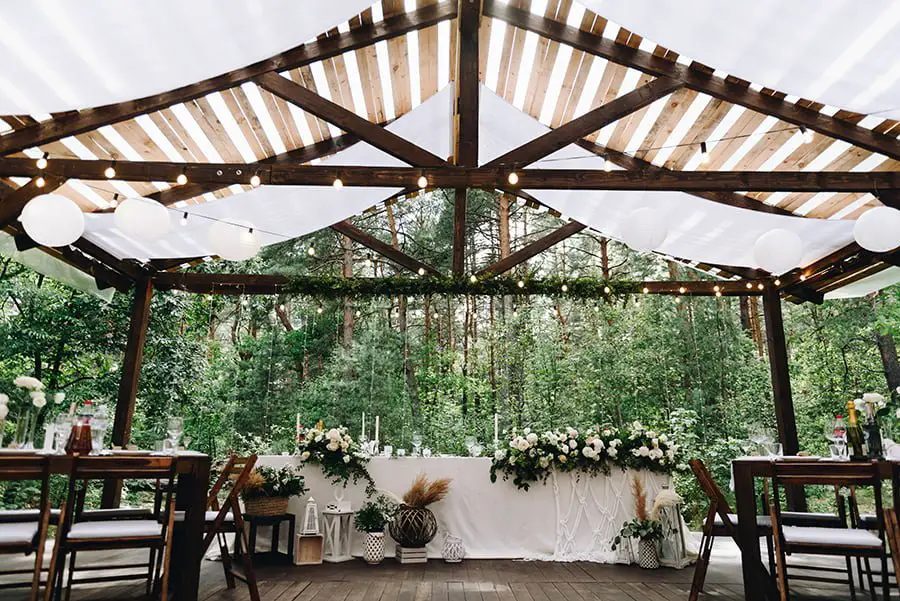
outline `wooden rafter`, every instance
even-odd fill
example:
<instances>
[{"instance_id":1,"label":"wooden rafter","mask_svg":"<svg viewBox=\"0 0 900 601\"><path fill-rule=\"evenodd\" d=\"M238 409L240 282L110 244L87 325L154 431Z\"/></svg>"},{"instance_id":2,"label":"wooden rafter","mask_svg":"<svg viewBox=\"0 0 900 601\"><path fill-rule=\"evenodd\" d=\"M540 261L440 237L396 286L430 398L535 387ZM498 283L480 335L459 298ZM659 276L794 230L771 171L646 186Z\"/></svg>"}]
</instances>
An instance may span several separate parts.
<instances>
[{"instance_id":1,"label":"wooden rafter","mask_svg":"<svg viewBox=\"0 0 900 601\"><path fill-rule=\"evenodd\" d=\"M498 275L506 272L518 265L543 252L556 244L585 229L585 225L575 221L571 221L539 239L534 241L515 252L483 269L477 273L479 277L483 276Z\"/></svg>"},{"instance_id":2,"label":"wooden rafter","mask_svg":"<svg viewBox=\"0 0 900 601\"><path fill-rule=\"evenodd\" d=\"M260 62L200 82L148 97L65 114L58 118L24 128L0 137L0 154L9 154L116 123L240 85L266 73L285 71L330 58L414 31L426 28L456 16L456 7L454 3L442 2L391 17L379 23L363 25L348 32L328 36L300 46Z\"/></svg>"},{"instance_id":3,"label":"wooden rafter","mask_svg":"<svg viewBox=\"0 0 900 601\"><path fill-rule=\"evenodd\" d=\"M878 133L843 120L828 116L810 108L786 101L781 97L755 91L741 83L715 77L711 73L688 67L651 53L627 46L593 33L575 28L496 0L484 0L484 10L486 15L595 56L660 77L668 77L681 81L686 87L767 115L771 115L798 126L803 126L819 133L900 161L900 142L894 137Z\"/></svg>"},{"instance_id":4,"label":"wooden rafter","mask_svg":"<svg viewBox=\"0 0 900 601\"><path fill-rule=\"evenodd\" d=\"M456 100L454 114L454 163L459 166L474 167L478 164L479 125L479 34L482 9L482 0L458 0L457 33L457 70L455 78L456 90ZM453 274L459 276L464 272L467 199L467 188L459 185L454 192L454 208L452 266Z\"/></svg>"},{"instance_id":5,"label":"wooden rafter","mask_svg":"<svg viewBox=\"0 0 900 601\"><path fill-rule=\"evenodd\" d=\"M330 226L336 231L376 252L403 267L421 275L427 274L435 276L440 275L436 269L414 258L358 228L347 221L342 221Z\"/></svg>"},{"instance_id":6,"label":"wooden rafter","mask_svg":"<svg viewBox=\"0 0 900 601\"><path fill-rule=\"evenodd\" d=\"M267 73L254 80L259 86L289 102L292 102L306 111L351 133L373 146L413 166L434 167L448 164L445 160L393 133L383 127L365 119L339 105L324 98L314 92L275 73Z\"/></svg>"},{"instance_id":7,"label":"wooden rafter","mask_svg":"<svg viewBox=\"0 0 900 601\"><path fill-rule=\"evenodd\" d=\"M757 171L615 171L568 169L525 169L518 172L518 189L649 190L698 192L727 191L868 192L874 190L900 190L900 172L796 171L761 172ZM251 176L257 173L263 184L329 186L339 176L345 186L406 188L415 183L420 175L426 175L430 186L447 188L470 187L490 189L508 188L508 169L481 167L472 168L452 166L426 168L307 165L287 163L278 164L145 162L115 161L116 179L135 182L174 181L183 172L193 183L238 184L250 185ZM0 177L50 175L87 180L106 180L104 173L111 161L69 159L52 159L45 170L38 169L33 160L21 158L0 158Z\"/></svg>"},{"instance_id":8,"label":"wooden rafter","mask_svg":"<svg viewBox=\"0 0 900 601\"><path fill-rule=\"evenodd\" d=\"M490 161L486 166L507 166L524 167L575 142L596 131L674 92L683 86L682 82L666 78L657 78L620 97L598 107L573 120Z\"/></svg>"}]
</instances>

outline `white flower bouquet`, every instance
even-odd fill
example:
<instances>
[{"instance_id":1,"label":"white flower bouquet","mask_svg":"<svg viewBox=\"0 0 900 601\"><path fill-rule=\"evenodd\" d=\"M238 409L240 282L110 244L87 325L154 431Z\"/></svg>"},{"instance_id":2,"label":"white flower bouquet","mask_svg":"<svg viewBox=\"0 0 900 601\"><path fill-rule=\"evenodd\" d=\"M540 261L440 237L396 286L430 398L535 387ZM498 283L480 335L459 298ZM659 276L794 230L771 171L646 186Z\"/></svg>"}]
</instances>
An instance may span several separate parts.
<instances>
[{"instance_id":1,"label":"white flower bouquet","mask_svg":"<svg viewBox=\"0 0 900 601\"><path fill-rule=\"evenodd\" d=\"M13 381L14 388L11 392L12 397L6 394L0 394L0 441L2 441L3 425L13 410L16 423L16 436L13 445L18 446L28 446L31 442L40 412L47 404L47 394L44 388L44 384L38 379L30 376L18 376Z\"/></svg>"},{"instance_id":2,"label":"white flower bouquet","mask_svg":"<svg viewBox=\"0 0 900 601\"><path fill-rule=\"evenodd\" d=\"M366 494L370 495L375 493L374 482L367 470L368 458L359 453L357 444L350 435L347 428L342 426L327 429L320 423L313 428L300 428L297 433L297 455L301 462L318 464L326 476L330 477L335 484L345 484L352 479L354 485L361 479L366 481Z\"/></svg>"}]
</instances>

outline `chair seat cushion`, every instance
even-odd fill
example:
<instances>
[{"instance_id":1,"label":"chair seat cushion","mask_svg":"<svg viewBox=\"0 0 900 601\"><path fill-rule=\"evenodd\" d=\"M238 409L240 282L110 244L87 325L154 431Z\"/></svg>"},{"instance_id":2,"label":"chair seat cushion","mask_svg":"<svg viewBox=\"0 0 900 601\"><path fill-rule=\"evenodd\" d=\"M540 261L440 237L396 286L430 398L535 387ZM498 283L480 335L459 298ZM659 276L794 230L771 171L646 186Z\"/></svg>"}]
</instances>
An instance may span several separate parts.
<instances>
[{"instance_id":1,"label":"chair seat cushion","mask_svg":"<svg viewBox=\"0 0 900 601\"><path fill-rule=\"evenodd\" d=\"M839 516L832 513L820 512L804 512L782 511L781 518L783 525L792 526L810 526L840 528L845 526Z\"/></svg>"},{"instance_id":2,"label":"chair seat cushion","mask_svg":"<svg viewBox=\"0 0 900 601\"><path fill-rule=\"evenodd\" d=\"M205 511L205 521L209 523L213 522L216 518L219 512L217 511ZM185 517L185 511L175 511L175 521L180 522L184 521ZM225 522L233 522L233 514L230 512L228 512L225 517Z\"/></svg>"},{"instance_id":3,"label":"chair seat cushion","mask_svg":"<svg viewBox=\"0 0 900 601\"><path fill-rule=\"evenodd\" d=\"M109 520L111 521L87 522L80 522L74 525L69 533L68 538L73 540L144 537L157 537L162 535L162 525L153 520Z\"/></svg>"},{"instance_id":4,"label":"chair seat cushion","mask_svg":"<svg viewBox=\"0 0 900 601\"><path fill-rule=\"evenodd\" d=\"M769 517L770 516L758 515L756 516L757 522L757 526L761 528L771 528L771 521ZM724 523L721 517L717 514L714 520L715 527L724 527ZM731 522L736 526L739 524L737 514L728 513L728 516Z\"/></svg>"},{"instance_id":5,"label":"chair seat cushion","mask_svg":"<svg viewBox=\"0 0 900 601\"><path fill-rule=\"evenodd\" d=\"M844 546L880 548L883 542L875 535L865 530L858 529L815 527L787 526L783 528L785 542L789 544L801 545Z\"/></svg>"},{"instance_id":6,"label":"chair seat cushion","mask_svg":"<svg viewBox=\"0 0 900 601\"><path fill-rule=\"evenodd\" d=\"M31 544L38 532L39 526L38 522L17 522L19 523L0 524L0 545L27 545Z\"/></svg>"},{"instance_id":7,"label":"chair seat cushion","mask_svg":"<svg viewBox=\"0 0 900 601\"><path fill-rule=\"evenodd\" d=\"M153 510L147 508L127 507L117 508L86 510L85 509L77 519L87 521L125 519L148 519L153 517Z\"/></svg>"}]
</instances>

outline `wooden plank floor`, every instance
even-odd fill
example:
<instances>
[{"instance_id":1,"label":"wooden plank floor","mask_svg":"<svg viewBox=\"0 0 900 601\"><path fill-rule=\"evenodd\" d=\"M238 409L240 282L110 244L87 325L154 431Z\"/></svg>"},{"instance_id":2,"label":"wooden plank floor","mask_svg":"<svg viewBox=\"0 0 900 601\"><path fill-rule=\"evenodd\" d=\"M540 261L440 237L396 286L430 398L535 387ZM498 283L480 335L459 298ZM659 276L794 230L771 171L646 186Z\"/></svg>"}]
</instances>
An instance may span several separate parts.
<instances>
[{"instance_id":1,"label":"wooden plank floor","mask_svg":"<svg viewBox=\"0 0 900 601\"><path fill-rule=\"evenodd\" d=\"M562 563L497 560L466 560L459 564L447 564L440 560L431 560L426 564L401 566L390 558L378 566L368 566L359 559L343 564L324 564L320 566L262 565L257 570L262 601L685 601L688 596L693 569L648 571L632 566L603 565L584 562ZM714 554L702 600L737 601L743 599L740 570L735 553L725 545L718 557ZM206 601L249 601L248 589L240 583L232 591L226 588L220 562L204 561L200 597ZM73 588L72 601L142 600L143 583L125 585L85 586ZM849 600L847 587L801 586L798 582L792 590L796 599ZM26 566L27 559L20 557L0 556L0 569ZM21 592L0 591L0 601L20 601L26 598ZM115 556L115 562L140 560L140 555L131 552ZM92 562L111 561L112 555L98 553L92 558L85 552L85 560Z\"/></svg>"}]
</instances>

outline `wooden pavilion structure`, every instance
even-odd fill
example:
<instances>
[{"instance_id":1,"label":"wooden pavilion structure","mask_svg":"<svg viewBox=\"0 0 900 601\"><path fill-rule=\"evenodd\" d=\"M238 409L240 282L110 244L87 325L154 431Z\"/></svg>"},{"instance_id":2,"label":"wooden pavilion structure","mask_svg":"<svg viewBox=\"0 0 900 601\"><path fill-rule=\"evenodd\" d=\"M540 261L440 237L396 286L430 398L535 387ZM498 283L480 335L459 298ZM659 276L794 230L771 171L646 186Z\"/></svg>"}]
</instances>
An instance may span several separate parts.
<instances>
[{"instance_id":1,"label":"wooden pavilion structure","mask_svg":"<svg viewBox=\"0 0 900 601\"><path fill-rule=\"evenodd\" d=\"M125 183L133 193L179 209L216 201L262 186L330 186L338 178L345 187L402 188L401 195L417 193L423 176L428 188L455 189L453 276L486 278L506 272L589 226L574 220L495 263L467 270L465 248L466 189L484 187L538 202L527 190L607 190L680 191L713 203L757 213L813 219L852 219L879 204L900 208L900 122L839 110L714 71L714 67L681 58L675 49L661 47L568 0L443 0L383 0L312 40L267 59L204 80L139 99L46 115L6 115L0 142L0 175L3 179L0 225L23 248L34 247L17 222L23 208L34 197L54 190L76 201L85 212L110 212ZM824 294L900 264L900 252L874 253L852 243L785 274L674 257L716 278L708 281L639 283L645 293L762 296L779 432L787 454L798 451L780 300L822 302ZM39 249L95 278L99 287L134 292L134 305L115 419L113 443L128 443L153 290L171 289L218 294L278 294L288 283L282 276L198 273L184 270L208 257L124 258L85 236L69 247ZM546 133L487 162L479 161L479 103L483 83L497 95L551 128ZM385 128L452 81L454 88L452 153L441 157ZM436 269L373 236L346 219L330 225L334 230L415 274L435 274ZM573 143L616 166L616 170L527 168ZM363 142L405 163L403 167L337 166L319 160ZM708 153L706 141L717 130L722 137ZM114 504L117 492L110 487L103 501Z\"/></svg>"}]
</instances>

